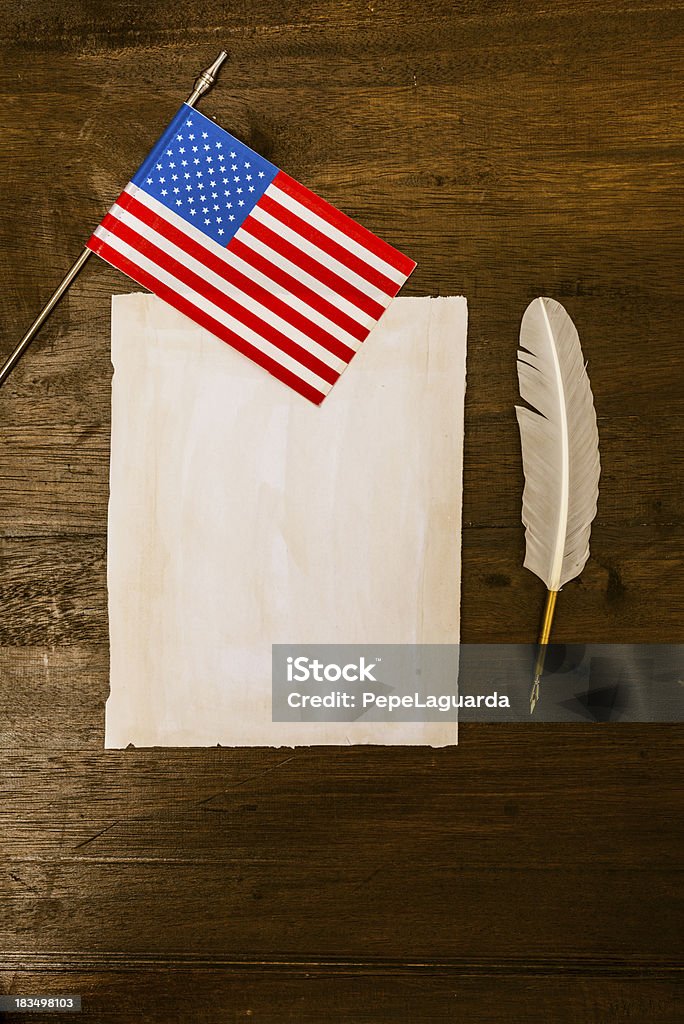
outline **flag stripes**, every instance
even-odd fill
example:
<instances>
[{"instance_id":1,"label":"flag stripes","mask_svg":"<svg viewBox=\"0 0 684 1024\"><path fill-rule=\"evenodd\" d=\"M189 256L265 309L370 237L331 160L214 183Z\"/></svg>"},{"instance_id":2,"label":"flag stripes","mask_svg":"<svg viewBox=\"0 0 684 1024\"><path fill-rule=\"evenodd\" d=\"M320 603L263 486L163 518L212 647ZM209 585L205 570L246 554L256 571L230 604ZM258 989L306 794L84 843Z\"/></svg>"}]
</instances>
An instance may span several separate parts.
<instances>
[{"instance_id":1,"label":"flag stripes","mask_svg":"<svg viewBox=\"0 0 684 1024\"><path fill-rule=\"evenodd\" d=\"M306 219L320 226L322 230L381 271L387 273L400 287L417 264L413 261L293 179L283 171L279 171L272 184L306 212ZM287 205L283 196L278 196L281 205Z\"/></svg>"},{"instance_id":2,"label":"flag stripes","mask_svg":"<svg viewBox=\"0 0 684 1024\"><path fill-rule=\"evenodd\" d=\"M309 384L299 366L291 370L284 359L273 359L262 347L250 345L242 335L231 331L222 320L217 319L164 281L159 275L149 272L118 250L101 241L99 247L91 246L101 257L139 283L218 337L251 359L306 398L318 405L329 389Z\"/></svg>"},{"instance_id":3,"label":"flag stripes","mask_svg":"<svg viewBox=\"0 0 684 1024\"><path fill-rule=\"evenodd\" d=\"M301 346L292 337L281 333L279 318L263 308L252 310L230 296L227 291L214 285L208 278L208 271L203 277L189 267L190 260L180 261L156 245L148 238L144 238L124 223L115 221L117 226L110 236L111 248L133 261L137 258L140 266L150 272L156 267L167 283L174 280L188 287L179 289L185 294L194 293L198 306L215 315L225 314L225 322L233 331L243 329L248 340L258 344L258 338L292 356L323 379L333 384L346 364L324 351L326 359L322 361L314 352ZM106 217L101 228L95 230L101 238L109 225ZM299 333L292 329L290 335Z\"/></svg>"},{"instance_id":4,"label":"flag stripes","mask_svg":"<svg viewBox=\"0 0 684 1024\"><path fill-rule=\"evenodd\" d=\"M188 218L139 185L130 183L87 242L89 248L318 405L335 383L415 264L283 173L275 170L273 178L225 245Z\"/></svg>"},{"instance_id":5,"label":"flag stripes","mask_svg":"<svg viewBox=\"0 0 684 1024\"><path fill-rule=\"evenodd\" d=\"M366 288L360 288L350 280L351 272L342 276L330 265L333 261L328 257L323 259L316 255L315 247L299 236L292 238L293 232L269 214L262 212L258 203L251 215L239 230L239 233L248 232L310 276L323 284L331 291L342 297L358 309L364 311L374 322L380 317L385 307L375 296L376 289L370 285ZM321 250L317 251L325 257Z\"/></svg>"},{"instance_id":6,"label":"flag stripes","mask_svg":"<svg viewBox=\"0 0 684 1024\"><path fill-rule=\"evenodd\" d=\"M289 274L285 268L278 266L267 256L263 256L251 245L245 243L236 235L231 242L230 255L240 258L251 268L252 272L262 273L264 278L283 292L287 294L289 303L302 302L305 306L309 317L316 322L316 315L322 317L326 328L355 352L368 333L367 327L360 324L317 290Z\"/></svg>"},{"instance_id":7,"label":"flag stripes","mask_svg":"<svg viewBox=\"0 0 684 1024\"><path fill-rule=\"evenodd\" d=\"M283 333L293 341L310 347L313 354L341 372L353 354L352 350L292 308L279 297L248 277L233 265L228 265L166 222L151 216L144 205L133 199L126 210L115 205L96 231L99 238L110 232L175 274L180 281L203 294L217 305L254 327L254 313L267 324ZM246 295L254 299L249 308L244 305ZM144 236L139 229L143 223L146 229ZM202 291L202 279L207 285Z\"/></svg>"},{"instance_id":8,"label":"flag stripes","mask_svg":"<svg viewBox=\"0 0 684 1024\"><path fill-rule=\"evenodd\" d=\"M305 220L290 207L281 202L287 199L286 193L279 192L277 201L267 193L262 198L259 204L261 209L279 220L281 224L291 228L303 238L309 239L318 249L322 250L336 261L386 293L391 293L393 281L387 276L362 260L355 254L321 231L312 223Z\"/></svg>"},{"instance_id":9,"label":"flag stripes","mask_svg":"<svg viewBox=\"0 0 684 1024\"><path fill-rule=\"evenodd\" d=\"M149 228L148 236L165 249L167 242L174 246L177 254L183 252L229 282L233 281L243 292L261 301L271 302L275 311L302 330L311 332L313 338L348 362L361 343L358 339L290 292L287 302L273 288L274 281L241 257L238 246L229 250L218 246L213 250L209 248L207 237L198 231L191 234L187 225L180 229L129 192L124 191L110 212L114 217L136 228L136 221L140 222L139 228Z\"/></svg>"}]
</instances>

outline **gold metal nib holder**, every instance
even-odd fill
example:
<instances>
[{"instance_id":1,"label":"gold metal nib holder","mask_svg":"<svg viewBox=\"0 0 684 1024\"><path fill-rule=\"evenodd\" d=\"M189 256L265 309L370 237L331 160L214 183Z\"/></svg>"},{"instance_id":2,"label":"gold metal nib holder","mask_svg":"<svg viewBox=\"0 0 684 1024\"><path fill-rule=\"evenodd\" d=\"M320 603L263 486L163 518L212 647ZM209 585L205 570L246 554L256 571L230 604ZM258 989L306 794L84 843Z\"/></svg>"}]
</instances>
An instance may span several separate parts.
<instances>
[{"instance_id":1,"label":"gold metal nib holder","mask_svg":"<svg viewBox=\"0 0 684 1024\"><path fill-rule=\"evenodd\" d=\"M540 686L540 681L543 673L547 649L558 595L559 591L547 591L546 599L539 636L537 657L534 672L534 678L530 695L530 713L533 713L539 700Z\"/></svg>"}]
</instances>

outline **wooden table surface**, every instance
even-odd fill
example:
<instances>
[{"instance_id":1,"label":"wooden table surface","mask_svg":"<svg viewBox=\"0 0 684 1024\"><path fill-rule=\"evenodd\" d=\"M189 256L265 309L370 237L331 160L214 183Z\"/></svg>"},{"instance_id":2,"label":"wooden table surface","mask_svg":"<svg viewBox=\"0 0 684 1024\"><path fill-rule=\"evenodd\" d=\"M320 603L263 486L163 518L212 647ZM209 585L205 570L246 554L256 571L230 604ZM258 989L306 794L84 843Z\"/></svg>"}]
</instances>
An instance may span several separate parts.
<instances>
[{"instance_id":1,"label":"wooden table surface","mask_svg":"<svg viewBox=\"0 0 684 1024\"><path fill-rule=\"evenodd\" d=\"M681 862L681 729L665 725L463 726L456 749L102 750L108 663L105 571L110 389L110 295L135 289L116 271L92 260L0 395L0 992L83 995L85 1020L110 1021L409 1022L675 1022L674 986L681 957L676 879ZM466 294L470 312L464 511L463 640L529 642L536 630L542 597L538 581L523 569L515 358L519 319L532 296L550 294L565 304L579 327L596 400L604 466L589 566L560 602L556 638L568 641L681 641L684 618L682 489L684 400L681 87L684 20L680 3L654 0L483 0L194 3L6 0L1 27L0 357L9 352L204 66L225 46L232 59L201 108L266 156L419 261L404 294Z\"/></svg>"}]
</instances>

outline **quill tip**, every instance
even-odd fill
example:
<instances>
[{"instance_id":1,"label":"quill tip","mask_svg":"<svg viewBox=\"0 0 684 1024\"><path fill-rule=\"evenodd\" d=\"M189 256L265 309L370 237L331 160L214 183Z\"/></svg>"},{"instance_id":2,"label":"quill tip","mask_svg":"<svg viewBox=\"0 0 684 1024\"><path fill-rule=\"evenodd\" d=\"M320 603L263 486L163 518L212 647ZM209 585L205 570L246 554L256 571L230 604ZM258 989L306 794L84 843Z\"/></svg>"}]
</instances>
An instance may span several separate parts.
<instances>
[{"instance_id":1,"label":"quill tip","mask_svg":"<svg viewBox=\"0 0 684 1024\"><path fill-rule=\"evenodd\" d=\"M533 714L539 699L539 692L540 676L536 675L534 680L530 694L530 714Z\"/></svg>"}]
</instances>

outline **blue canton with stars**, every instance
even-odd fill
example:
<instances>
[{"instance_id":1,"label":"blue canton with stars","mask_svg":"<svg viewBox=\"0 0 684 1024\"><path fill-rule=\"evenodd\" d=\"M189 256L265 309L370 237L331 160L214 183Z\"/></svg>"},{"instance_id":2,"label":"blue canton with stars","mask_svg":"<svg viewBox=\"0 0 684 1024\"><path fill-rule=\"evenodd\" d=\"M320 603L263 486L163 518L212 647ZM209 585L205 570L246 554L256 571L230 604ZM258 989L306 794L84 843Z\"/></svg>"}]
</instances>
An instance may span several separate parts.
<instances>
[{"instance_id":1,"label":"blue canton with stars","mask_svg":"<svg viewBox=\"0 0 684 1024\"><path fill-rule=\"evenodd\" d=\"M131 181L179 216L222 245L226 245L252 210L278 172L277 168L192 107L183 106Z\"/></svg>"}]
</instances>

